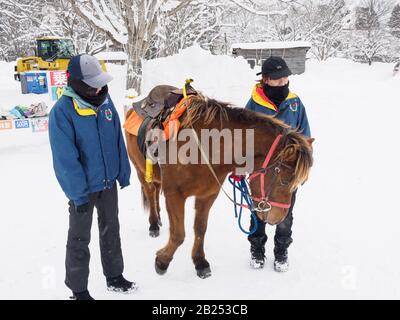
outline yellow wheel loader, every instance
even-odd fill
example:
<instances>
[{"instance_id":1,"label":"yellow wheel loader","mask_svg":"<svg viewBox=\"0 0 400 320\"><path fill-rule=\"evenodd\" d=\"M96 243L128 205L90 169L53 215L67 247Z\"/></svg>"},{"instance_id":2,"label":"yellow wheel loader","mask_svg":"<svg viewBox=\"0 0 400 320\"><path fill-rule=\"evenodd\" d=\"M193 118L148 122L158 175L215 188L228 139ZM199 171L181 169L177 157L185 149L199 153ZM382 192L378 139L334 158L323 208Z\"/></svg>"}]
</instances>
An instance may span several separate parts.
<instances>
[{"instance_id":1,"label":"yellow wheel loader","mask_svg":"<svg viewBox=\"0 0 400 320\"><path fill-rule=\"evenodd\" d=\"M62 38L45 37L47 38L40 38L36 39L37 46L35 50L35 56L25 57L17 59L14 78L20 82L20 73L34 71L32 72L43 70L66 70L71 57L76 54L72 39Z\"/></svg>"},{"instance_id":2,"label":"yellow wheel loader","mask_svg":"<svg viewBox=\"0 0 400 320\"><path fill-rule=\"evenodd\" d=\"M67 38L46 37L42 38L37 38L36 41L35 56L18 58L16 63L14 76L15 80L20 81L20 74L26 72L34 72L44 70L67 70L68 64L71 57L76 54L75 48L72 40ZM104 61L100 61L103 70L106 71L106 67Z\"/></svg>"}]
</instances>

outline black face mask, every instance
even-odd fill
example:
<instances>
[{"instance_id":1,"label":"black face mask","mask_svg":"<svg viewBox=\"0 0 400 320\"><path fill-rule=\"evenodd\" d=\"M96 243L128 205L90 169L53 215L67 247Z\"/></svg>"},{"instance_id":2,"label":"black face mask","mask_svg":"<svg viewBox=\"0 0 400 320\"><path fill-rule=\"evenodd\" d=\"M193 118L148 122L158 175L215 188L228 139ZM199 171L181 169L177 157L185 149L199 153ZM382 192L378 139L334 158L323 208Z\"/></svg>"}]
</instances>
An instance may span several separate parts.
<instances>
[{"instance_id":1,"label":"black face mask","mask_svg":"<svg viewBox=\"0 0 400 320\"><path fill-rule=\"evenodd\" d=\"M265 95L278 107L287 97L289 93L289 81L286 85L282 86L269 86L268 84L264 83L263 84L263 90Z\"/></svg>"},{"instance_id":2,"label":"black face mask","mask_svg":"<svg viewBox=\"0 0 400 320\"><path fill-rule=\"evenodd\" d=\"M101 105L105 100L107 98L108 92L108 85L104 86L98 94L96 94L97 89L91 87L84 82L80 80L72 79L74 78L69 77L68 81L68 85L85 101L97 107Z\"/></svg>"}]
</instances>

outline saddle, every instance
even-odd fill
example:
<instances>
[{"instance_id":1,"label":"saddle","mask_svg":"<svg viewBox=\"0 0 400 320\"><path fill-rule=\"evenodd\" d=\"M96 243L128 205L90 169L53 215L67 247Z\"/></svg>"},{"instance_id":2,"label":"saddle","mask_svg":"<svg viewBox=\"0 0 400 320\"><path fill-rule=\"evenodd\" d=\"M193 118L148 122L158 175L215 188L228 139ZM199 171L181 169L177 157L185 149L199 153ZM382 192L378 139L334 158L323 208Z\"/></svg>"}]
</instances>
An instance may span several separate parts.
<instances>
[{"instance_id":1,"label":"saddle","mask_svg":"<svg viewBox=\"0 0 400 320\"><path fill-rule=\"evenodd\" d=\"M149 130L156 128L163 129L165 128L168 132L167 136L169 139L169 130L168 117L175 118L170 115L172 115L176 106L184 99L184 89L180 89L169 85L159 85L152 89L146 98L132 104L133 112L125 122L124 127L128 132L137 136L138 146L142 153L145 155L147 147L146 142L146 135ZM197 91L187 83L185 86L187 96L193 95L197 95Z\"/></svg>"},{"instance_id":2,"label":"saddle","mask_svg":"<svg viewBox=\"0 0 400 320\"><path fill-rule=\"evenodd\" d=\"M133 104L132 106L134 110L138 115L144 119L148 117L154 119L158 118L161 114L169 109L173 108L184 98L183 90L172 86L166 85L157 86L151 90L147 97ZM189 85L186 91L187 95L195 95L198 93Z\"/></svg>"}]
</instances>

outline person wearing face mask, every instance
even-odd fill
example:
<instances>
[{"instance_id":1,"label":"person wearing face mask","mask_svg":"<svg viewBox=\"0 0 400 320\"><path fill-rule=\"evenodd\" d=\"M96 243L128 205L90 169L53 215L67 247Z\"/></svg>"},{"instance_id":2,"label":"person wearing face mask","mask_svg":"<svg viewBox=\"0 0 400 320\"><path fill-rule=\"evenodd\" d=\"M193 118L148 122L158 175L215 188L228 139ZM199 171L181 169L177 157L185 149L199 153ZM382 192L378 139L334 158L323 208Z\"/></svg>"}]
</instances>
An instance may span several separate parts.
<instances>
[{"instance_id":1,"label":"person wearing face mask","mask_svg":"<svg viewBox=\"0 0 400 320\"><path fill-rule=\"evenodd\" d=\"M89 246L94 207L97 209L101 257L103 272L106 278L106 286L109 291L128 293L134 291L137 287L136 283L126 280L122 275L124 267L121 246L118 213L118 196L117 181L121 189L129 185L131 171L118 114L110 97L107 84L112 80L111 75L102 71L100 63L95 57L85 54L72 57L68 66L68 86L64 89L63 94L51 110L49 117L49 136L53 159L53 165L57 179L69 202L69 227L65 261L66 273L65 283L73 294L72 299L81 300L93 300L88 290L89 263L90 257Z\"/></svg>"},{"instance_id":2,"label":"person wearing face mask","mask_svg":"<svg viewBox=\"0 0 400 320\"><path fill-rule=\"evenodd\" d=\"M256 75L262 75L262 79L254 86L251 97L246 106L247 109L265 114L274 116L283 121L290 126L297 129L305 136L310 137L311 135L305 108L298 96L289 90L289 77L292 73L283 58L273 56L264 61L261 72ZM274 240L274 269L278 272L286 272L289 266L288 261L288 248L292 241L293 208L296 200L296 191L292 196L290 209L287 216L284 221L277 225ZM248 236L251 254L250 265L256 269L264 268L265 258L265 244L267 240L267 236L265 232L265 223L257 218L258 222L258 227L254 233ZM253 227L253 221L251 220L251 230Z\"/></svg>"}]
</instances>

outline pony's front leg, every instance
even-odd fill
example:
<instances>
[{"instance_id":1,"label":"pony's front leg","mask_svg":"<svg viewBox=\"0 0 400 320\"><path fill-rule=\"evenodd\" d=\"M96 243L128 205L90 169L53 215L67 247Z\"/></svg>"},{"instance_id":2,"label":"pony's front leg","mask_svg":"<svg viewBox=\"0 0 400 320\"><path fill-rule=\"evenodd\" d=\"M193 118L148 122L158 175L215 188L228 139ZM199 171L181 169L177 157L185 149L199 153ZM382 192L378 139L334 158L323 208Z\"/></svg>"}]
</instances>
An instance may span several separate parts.
<instances>
[{"instance_id":1,"label":"pony's front leg","mask_svg":"<svg viewBox=\"0 0 400 320\"><path fill-rule=\"evenodd\" d=\"M157 273L161 275L165 273L169 265L173 258L173 256L178 247L183 243L185 237L184 222L184 210L185 198L181 194L177 193L165 193L166 205L168 213L170 229L169 240L165 247L157 251L156 255L155 264L155 268Z\"/></svg>"},{"instance_id":2,"label":"pony's front leg","mask_svg":"<svg viewBox=\"0 0 400 320\"><path fill-rule=\"evenodd\" d=\"M218 193L204 198L196 198L195 205L196 214L194 223L195 239L192 251L192 257L195 267L197 274L200 278L204 279L211 276L211 271L210 266L208 262L205 257L204 248L204 239L207 227L209 212L211 207L218 195Z\"/></svg>"}]
</instances>

